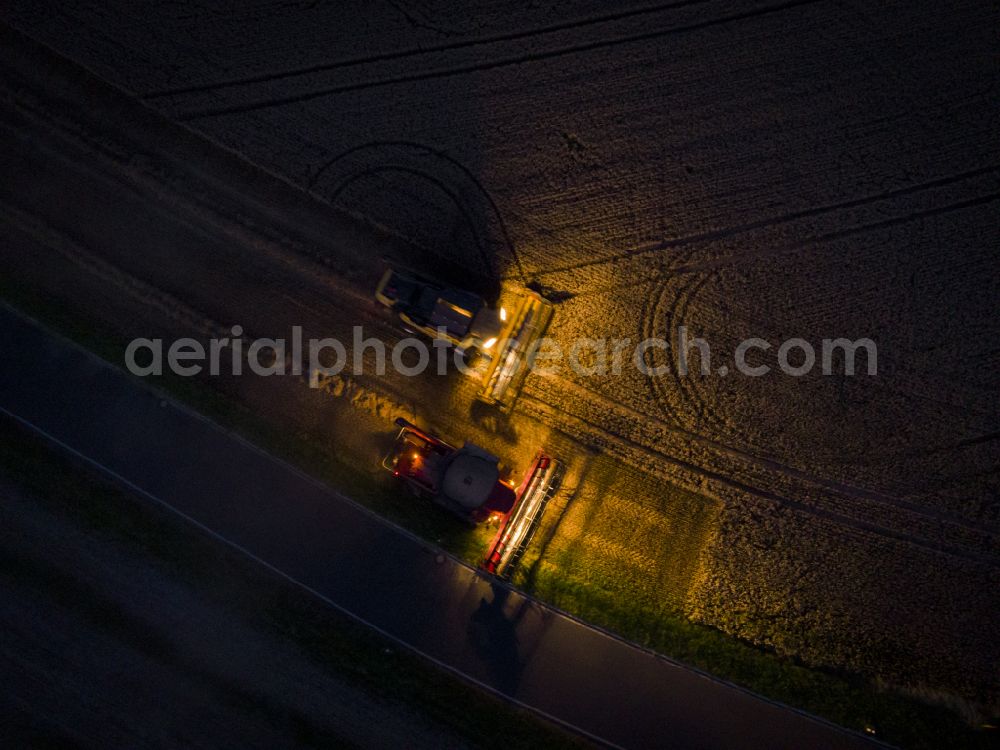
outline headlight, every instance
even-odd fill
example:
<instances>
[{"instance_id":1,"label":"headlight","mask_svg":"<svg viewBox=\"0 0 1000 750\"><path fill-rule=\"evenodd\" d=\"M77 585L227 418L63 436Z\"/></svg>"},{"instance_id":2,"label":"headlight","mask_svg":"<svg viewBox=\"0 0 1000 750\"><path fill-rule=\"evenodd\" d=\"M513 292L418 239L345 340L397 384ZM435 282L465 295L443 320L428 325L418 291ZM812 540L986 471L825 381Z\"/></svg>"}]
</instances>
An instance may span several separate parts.
<instances>
[{"instance_id":1,"label":"headlight","mask_svg":"<svg viewBox=\"0 0 1000 750\"><path fill-rule=\"evenodd\" d=\"M505 322L507 318L507 313L505 308L501 307L499 311L499 315L501 322Z\"/></svg>"},{"instance_id":2,"label":"headlight","mask_svg":"<svg viewBox=\"0 0 1000 750\"><path fill-rule=\"evenodd\" d=\"M483 347L485 349L489 349L496 343L497 339L496 337L492 337L484 342Z\"/></svg>"}]
</instances>

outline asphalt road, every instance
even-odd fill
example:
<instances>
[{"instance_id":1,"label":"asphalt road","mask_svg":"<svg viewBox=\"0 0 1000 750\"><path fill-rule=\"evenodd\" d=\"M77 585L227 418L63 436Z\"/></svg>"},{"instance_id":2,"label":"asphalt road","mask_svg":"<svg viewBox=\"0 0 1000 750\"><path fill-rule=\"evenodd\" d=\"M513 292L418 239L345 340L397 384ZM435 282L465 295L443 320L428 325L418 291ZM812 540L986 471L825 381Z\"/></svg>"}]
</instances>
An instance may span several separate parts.
<instances>
[{"instance_id":1,"label":"asphalt road","mask_svg":"<svg viewBox=\"0 0 1000 750\"><path fill-rule=\"evenodd\" d=\"M484 686L606 742L627 747L724 748L840 748L872 746L864 739L670 662L589 627L489 581L466 566L364 510L346 498L148 388L128 376L4 307L0 309L0 342L7 362L0 375L0 408L142 494L161 503L398 641Z\"/></svg>"}]
</instances>

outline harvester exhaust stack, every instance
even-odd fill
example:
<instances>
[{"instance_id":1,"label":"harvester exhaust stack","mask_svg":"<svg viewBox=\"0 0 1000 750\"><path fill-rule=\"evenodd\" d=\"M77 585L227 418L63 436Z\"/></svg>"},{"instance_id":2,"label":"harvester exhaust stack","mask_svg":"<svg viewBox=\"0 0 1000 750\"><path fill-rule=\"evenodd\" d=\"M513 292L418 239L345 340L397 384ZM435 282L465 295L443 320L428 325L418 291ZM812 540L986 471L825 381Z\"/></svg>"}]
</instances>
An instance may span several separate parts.
<instances>
[{"instance_id":1,"label":"harvester exhaust stack","mask_svg":"<svg viewBox=\"0 0 1000 750\"><path fill-rule=\"evenodd\" d=\"M535 292L528 291L523 294L516 310L510 316L501 334L501 347L493 357L484 377L479 399L495 406L506 413L512 408L529 370L528 355L536 343L544 334L554 314L554 306Z\"/></svg>"}]
</instances>

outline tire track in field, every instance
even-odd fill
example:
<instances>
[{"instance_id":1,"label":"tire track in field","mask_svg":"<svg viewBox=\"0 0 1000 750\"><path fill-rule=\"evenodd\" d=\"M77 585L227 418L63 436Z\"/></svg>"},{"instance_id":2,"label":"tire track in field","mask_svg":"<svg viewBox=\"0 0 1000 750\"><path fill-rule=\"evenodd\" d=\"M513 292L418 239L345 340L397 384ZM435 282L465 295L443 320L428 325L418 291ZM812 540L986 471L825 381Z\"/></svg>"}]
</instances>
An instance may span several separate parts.
<instances>
[{"instance_id":1,"label":"tire track in field","mask_svg":"<svg viewBox=\"0 0 1000 750\"><path fill-rule=\"evenodd\" d=\"M1000 559L992 552L972 549L934 540L869 520L870 514L858 513L859 517L811 503L792 499L777 492L753 485L722 473L649 447L618 432L614 432L583 417L552 405L551 401L534 395L526 388L519 398L520 411L583 444L597 446L642 471L654 474L671 483L677 483L677 477L664 470L665 465L675 467L692 476L793 509L801 513L826 520L835 524L914 545L936 552L988 565L994 568L1000 567ZM787 477L816 485L849 501L866 501L871 496L899 511L920 516L921 520L939 524L950 523L991 541L991 533L961 519L946 518L895 498L884 498L876 493L825 480L759 457L729 449L720 452L744 458ZM630 409L594 393L604 410L616 411L620 414ZM685 430L659 422L657 426L665 430L684 434ZM707 441L702 436L690 435L690 439L700 442ZM639 415L648 421L648 415Z\"/></svg>"},{"instance_id":2,"label":"tire track in field","mask_svg":"<svg viewBox=\"0 0 1000 750\"><path fill-rule=\"evenodd\" d=\"M667 365L671 381L679 393L695 406L698 421L725 433L727 426L716 409L710 407L702 396L698 384L698 379L703 377L701 357L699 352L698 376L690 376L690 363L688 363L689 375L685 376L680 371L680 365L677 356L667 356ZM715 278L715 272L701 275L689 275L684 285L674 299L668 313L674 330L679 332L679 326L686 326L690 304L705 285ZM661 378L649 378L651 391L658 400L663 401L670 399L666 384ZM654 313L659 310L667 294L668 289L664 285L661 289L661 298L653 307ZM655 331L656 322L654 318L649 325ZM709 376L714 375L710 370Z\"/></svg>"},{"instance_id":3,"label":"tire track in field","mask_svg":"<svg viewBox=\"0 0 1000 750\"><path fill-rule=\"evenodd\" d=\"M675 27L576 45L571 45L543 52L517 55L502 59L387 77L385 78L326 87L297 94L265 99L241 104L210 107L174 115L179 121L185 122L227 115L242 114L254 111L300 103L331 95L388 86L487 71L517 65L531 63L674 35L750 19L817 3L821 0L789 0L785 2Z\"/></svg>"},{"instance_id":4,"label":"tire track in field","mask_svg":"<svg viewBox=\"0 0 1000 750\"><path fill-rule=\"evenodd\" d=\"M880 230L952 212L996 202L1000 197L1000 190L983 195L905 214L881 221L857 225L816 235L803 239L776 245L767 250L746 251L704 261L691 263L679 263L662 270L655 270L640 281L645 282L657 281L670 276L715 271L747 259L753 260L779 256L811 246L831 242L867 232ZM584 289L574 293L578 297L601 295L632 287L639 282L634 281L627 284L611 285L594 289Z\"/></svg>"},{"instance_id":5,"label":"tire track in field","mask_svg":"<svg viewBox=\"0 0 1000 750\"><path fill-rule=\"evenodd\" d=\"M664 285L660 285L653 288L652 293L644 296L640 313L639 340L644 341L655 338L655 322L658 318L657 311L665 293ZM678 413L670 399L659 395L653 382L655 378L649 376L646 380L651 399L660 406L661 418L667 418L676 425L681 425ZM655 358L651 357L653 366L655 366Z\"/></svg>"},{"instance_id":6,"label":"tire track in field","mask_svg":"<svg viewBox=\"0 0 1000 750\"><path fill-rule=\"evenodd\" d=\"M458 170L460 174L472 184L485 200L500 231L506 249L514 262L521 282L527 284L527 276L520 256L516 249L501 211L490 191L486 189L482 182L466 165L443 150L420 142L405 140L393 140L391 141L371 141L354 146L327 159L312 174L307 182L307 189L313 193L323 176L339 162L357 153L370 149L377 151L386 148L395 148L410 149L432 155ZM487 263L487 268L491 268L491 263ZM327 199L332 203L334 199Z\"/></svg>"},{"instance_id":7,"label":"tire track in field","mask_svg":"<svg viewBox=\"0 0 1000 750\"><path fill-rule=\"evenodd\" d=\"M426 47L420 47L326 63L320 63L284 71L261 74L223 81L150 91L139 96L141 100L147 101L161 98L269 82L333 70L463 49L502 42L517 41L556 32L572 30L685 7L706 3L710 0L680 0L682 1L633 9L520 31Z\"/></svg>"},{"instance_id":8,"label":"tire track in field","mask_svg":"<svg viewBox=\"0 0 1000 750\"><path fill-rule=\"evenodd\" d=\"M538 272L541 277L610 264L648 254L658 253L665 250L721 240L761 229L766 229L806 218L810 218L900 197L954 184L987 174L1000 173L1000 165L989 165L983 167L872 195L783 214L744 224L667 240L649 246L637 248L607 257L575 263Z\"/></svg>"},{"instance_id":9,"label":"tire track in field","mask_svg":"<svg viewBox=\"0 0 1000 750\"><path fill-rule=\"evenodd\" d=\"M680 266L670 272L675 273L691 273L716 270L724 266L731 265L746 257L761 258L785 254L791 250L798 249L807 244L825 243L851 236L861 232L883 229L935 216L991 203L1000 199L1000 190L988 194L927 209L916 211L911 213L877 222L818 235L807 241L780 245L768 250L740 253L703 262ZM657 277L664 275L660 273Z\"/></svg>"},{"instance_id":10,"label":"tire track in field","mask_svg":"<svg viewBox=\"0 0 1000 750\"><path fill-rule=\"evenodd\" d=\"M680 469L689 474L734 490L761 498L811 516L824 519L838 525L903 542L944 554L1000 568L1000 560L995 555L937 542L886 526L800 501L795 500L766 489L753 486L716 471L698 466L689 462L650 448L623 435L611 432L585 419L553 406L548 401L523 393L521 397L531 416L565 434L572 440L600 447L619 459L647 473L652 473L671 483L677 483L677 478L661 468L666 464ZM637 460L637 455L646 460Z\"/></svg>"}]
</instances>

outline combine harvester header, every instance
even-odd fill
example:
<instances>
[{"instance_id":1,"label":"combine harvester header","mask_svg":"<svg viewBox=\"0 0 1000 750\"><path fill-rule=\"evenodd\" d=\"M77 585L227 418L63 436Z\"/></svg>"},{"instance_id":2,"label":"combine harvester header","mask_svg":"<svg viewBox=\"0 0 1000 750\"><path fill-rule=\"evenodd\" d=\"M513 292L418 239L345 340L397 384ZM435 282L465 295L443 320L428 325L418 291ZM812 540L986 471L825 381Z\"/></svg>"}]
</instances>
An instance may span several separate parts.
<instances>
[{"instance_id":1,"label":"combine harvester header","mask_svg":"<svg viewBox=\"0 0 1000 750\"><path fill-rule=\"evenodd\" d=\"M549 502L560 487L565 467L559 461L540 451L517 492L517 499L511 512L505 515L498 531L481 566L484 571L508 581L518 565L534 534Z\"/></svg>"},{"instance_id":2,"label":"combine harvester header","mask_svg":"<svg viewBox=\"0 0 1000 750\"><path fill-rule=\"evenodd\" d=\"M500 348L492 357L483 379L483 386L479 395L480 400L497 407L505 413L511 410L530 368L529 354L533 354L533 348L545 333L554 315L554 306L534 291L525 291L513 313L508 316L500 335Z\"/></svg>"}]
</instances>

